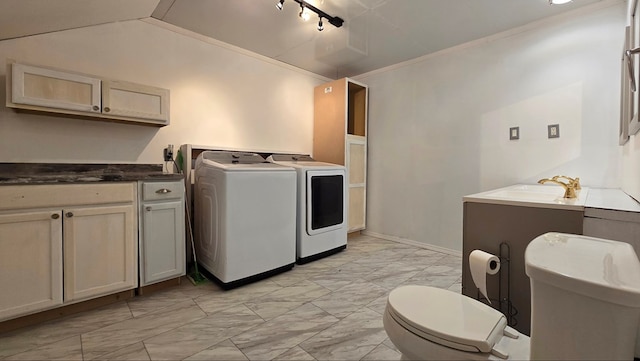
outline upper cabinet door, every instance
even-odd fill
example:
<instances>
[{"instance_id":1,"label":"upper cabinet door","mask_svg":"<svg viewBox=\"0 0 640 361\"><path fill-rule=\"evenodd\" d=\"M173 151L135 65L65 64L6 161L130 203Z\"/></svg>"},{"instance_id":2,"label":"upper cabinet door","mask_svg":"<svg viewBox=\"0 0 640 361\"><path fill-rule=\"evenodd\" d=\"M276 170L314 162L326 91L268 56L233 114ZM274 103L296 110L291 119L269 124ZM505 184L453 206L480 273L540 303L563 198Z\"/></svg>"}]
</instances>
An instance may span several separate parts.
<instances>
[{"instance_id":1,"label":"upper cabinet door","mask_svg":"<svg viewBox=\"0 0 640 361\"><path fill-rule=\"evenodd\" d=\"M94 113L101 113L100 89L101 79L66 72L20 64L12 64L12 95L11 99L13 103Z\"/></svg>"},{"instance_id":2,"label":"upper cabinet door","mask_svg":"<svg viewBox=\"0 0 640 361\"><path fill-rule=\"evenodd\" d=\"M107 115L118 116L151 120L156 120L162 124L168 124L169 120L169 90L121 81L108 81L106 80L102 82L103 102L103 113Z\"/></svg>"}]
</instances>

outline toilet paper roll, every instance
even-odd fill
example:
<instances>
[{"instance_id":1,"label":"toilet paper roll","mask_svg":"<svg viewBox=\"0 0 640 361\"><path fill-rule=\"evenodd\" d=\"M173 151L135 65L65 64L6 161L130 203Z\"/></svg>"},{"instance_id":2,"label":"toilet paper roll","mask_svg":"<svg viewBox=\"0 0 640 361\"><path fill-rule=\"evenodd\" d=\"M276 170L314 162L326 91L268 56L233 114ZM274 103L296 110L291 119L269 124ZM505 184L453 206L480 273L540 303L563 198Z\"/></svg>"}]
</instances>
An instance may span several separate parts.
<instances>
[{"instance_id":1,"label":"toilet paper roll","mask_svg":"<svg viewBox=\"0 0 640 361\"><path fill-rule=\"evenodd\" d=\"M495 275L500 269L500 261L498 257L492 254L479 250L473 250L469 256L469 262L472 278L474 283L481 293L489 302L491 305L491 302L487 294L486 283L486 275Z\"/></svg>"}]
</instances>

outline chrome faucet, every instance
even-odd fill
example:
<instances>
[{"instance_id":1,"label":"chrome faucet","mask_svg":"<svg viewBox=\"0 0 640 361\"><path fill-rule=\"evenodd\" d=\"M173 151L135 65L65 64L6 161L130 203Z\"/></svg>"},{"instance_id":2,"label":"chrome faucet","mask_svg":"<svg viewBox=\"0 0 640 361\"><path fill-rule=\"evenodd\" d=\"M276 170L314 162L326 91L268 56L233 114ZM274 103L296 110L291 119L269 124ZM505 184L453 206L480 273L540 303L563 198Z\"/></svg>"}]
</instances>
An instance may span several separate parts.
<instances>
[{"instance_id":1,"label":"chrome faucet","mask_svg":"<svg viewBox=\"0 0 640 361\"><path fill-rule=\"evenodd\" d=\"M562 186L564 188L565 192L563 197L571 199L572 198L577 198L575 190L576 190L576 182L571 180L567 183L561 182L556 179L561 178L569 179L568 177L560 176L553 176L555 177L542 179L537 182L543 184L549 182ZM579 186L579 180L577 177L578 181L577 185Z\"/></svg>"}]
</instances>

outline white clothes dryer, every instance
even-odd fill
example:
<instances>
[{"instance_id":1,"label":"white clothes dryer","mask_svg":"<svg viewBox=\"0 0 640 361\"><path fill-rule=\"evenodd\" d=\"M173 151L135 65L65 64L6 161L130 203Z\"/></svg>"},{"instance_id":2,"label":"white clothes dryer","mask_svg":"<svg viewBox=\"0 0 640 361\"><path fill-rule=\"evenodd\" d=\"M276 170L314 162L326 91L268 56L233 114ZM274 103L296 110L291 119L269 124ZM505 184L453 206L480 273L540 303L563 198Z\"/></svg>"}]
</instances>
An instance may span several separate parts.
<instances>
[{"instance_id":1,"label":"white clothes dryer","mask_svg":"<svg viewBox=\"0 0 640 361\"><path fill-rule=\"evenodd\" d=\"M267 162L260 155L252 153L223 151L205 151L197 157L195 167L195 193L194 200L195 248L198 263L207 271L225 288L231 288L293 268L296 258L296 173L293 168Z\"/></svg>"},{"instance_id":2,"label":"white clothes dryer","mask_svg":"<svg viewBox=\"0 0 640 361\"><path fill-rule=\"evenodd\" d=\"M316 161L308 155L273 154L266 159L274 163L295 168L298 177L297 186L296 247L297 263L301 264L344 250L347 246L347 193L346 170L344 166Z\"/></svg>"}]
</instances>

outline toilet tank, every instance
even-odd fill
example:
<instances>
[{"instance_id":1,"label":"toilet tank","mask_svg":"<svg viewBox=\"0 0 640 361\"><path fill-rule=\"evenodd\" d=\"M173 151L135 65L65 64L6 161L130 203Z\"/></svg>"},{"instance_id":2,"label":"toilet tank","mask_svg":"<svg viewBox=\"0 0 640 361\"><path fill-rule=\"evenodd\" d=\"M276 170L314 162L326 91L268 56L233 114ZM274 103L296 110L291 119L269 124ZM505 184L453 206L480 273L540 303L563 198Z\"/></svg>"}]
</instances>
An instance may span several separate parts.
<instances>
[{"instance_id":1,"label":"toilet tank","mask_svg":"<svg viewBox=\"0 0 640 361\"><path fill-rule=\"evenodd\" d=\"M590 237L559 233L546 233L534 239L525 250L525 271L530 278L532 303L531 326L531 359L593 359L605 360L623 359L628 360L639 356L637 349L640 320L640 262L631 245L620 242Z\"/></svg>"}]
</instances>

